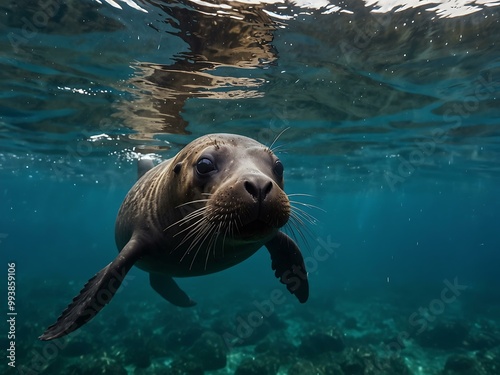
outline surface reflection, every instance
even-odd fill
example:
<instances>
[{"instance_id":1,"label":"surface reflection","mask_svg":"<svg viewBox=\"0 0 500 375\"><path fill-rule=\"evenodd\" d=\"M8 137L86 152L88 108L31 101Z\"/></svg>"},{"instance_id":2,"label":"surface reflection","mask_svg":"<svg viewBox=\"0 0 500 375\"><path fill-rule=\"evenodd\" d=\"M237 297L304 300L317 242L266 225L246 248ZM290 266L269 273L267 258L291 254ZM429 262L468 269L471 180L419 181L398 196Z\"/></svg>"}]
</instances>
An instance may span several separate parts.
<instances>
[{"instance_id":1,"label":"surface reflection","mask_svg":"<svg viewBox=\"0 0 500 375\"><path fill-rule=\"evenodd\" d=\"M173 34L182 39L187 45L187 49L176 54L172 63L152 62L142 61L134 63L135 75L131 80L136 98L133 103L124 108L124 117L129 120L129 126L138 132L137 137L149 138L156 133L186 134L187 122L180 116L186 100L190 98L221 99L233 99L252 98L264 96L258 89L265 81L260 78L249 78L247 73L240 73L233 69L244 69L263 68L277 60L277 54L272 45L274 30L279 26L264 9L265 4L251 4L244 2L233 1L209 3L195 0L179 2L147 2L157 7L167 15L163 22L177 31ZM152 25L159 33L166 32Z\"/></svg>"}]
</instances>

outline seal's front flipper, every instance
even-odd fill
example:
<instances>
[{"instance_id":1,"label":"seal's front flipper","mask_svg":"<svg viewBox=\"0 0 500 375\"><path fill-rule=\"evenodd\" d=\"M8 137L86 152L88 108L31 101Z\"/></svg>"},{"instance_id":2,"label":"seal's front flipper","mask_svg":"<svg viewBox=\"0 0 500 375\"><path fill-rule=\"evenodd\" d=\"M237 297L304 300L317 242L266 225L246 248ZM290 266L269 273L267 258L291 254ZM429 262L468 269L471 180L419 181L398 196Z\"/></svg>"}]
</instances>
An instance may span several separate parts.
<instances>
[{"instance_id":1,"label":"seal's front flipper","mask_svg":"<svg viewBox=\"0 0 500 375\"><path fill-rule=\"evenodd\" d=\"M75 297L70 305L63 312L56 322L48 328L39 338L41 340L51 340L66 335L75 330L89 321L108 303L114 295L124 279L127 273L142 254L142 248L136 240L131 239L119 254L115 260L109 264L88 281L79 294Z\"/></svg>"},{"instance_id":2,"label":"seal's front flipper","mask_svg":"<svg viewBox=\"0 0 500 375\"><path fill-rule=\"evenodd\" d=\"M188 295L183 291L179 287L172 277L164 274L150 272L150 284L155 291L168 301L173 304L180 307L193 307L197 303L190 299Z\"/></svg>"},{"instance_id":3,"label":"seal's front flipper","mask_svg":"<svg viewBox=\"0 0 500 375\"><path fill-rule=\"evenodd\" d=\"M301 303L305 303L309 295L309 285L303 257L296 243L288 236L279 231L276 236L265 245L270 252L272 263L272 269L275 270L275 274L291 293L295 295Z\"/></svg>"}]
</instances>

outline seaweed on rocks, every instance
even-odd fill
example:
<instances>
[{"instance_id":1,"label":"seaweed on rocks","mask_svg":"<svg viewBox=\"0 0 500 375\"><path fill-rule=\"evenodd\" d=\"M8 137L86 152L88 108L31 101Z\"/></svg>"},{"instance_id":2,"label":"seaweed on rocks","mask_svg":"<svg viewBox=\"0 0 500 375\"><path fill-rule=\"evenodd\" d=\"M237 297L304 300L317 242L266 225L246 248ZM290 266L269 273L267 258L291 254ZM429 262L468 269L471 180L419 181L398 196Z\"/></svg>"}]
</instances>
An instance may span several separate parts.
<instances>
[{"instance_id":1,"label":"seaweed on rocks","mask_svg":"<svg viewBox=\"0 0 500 375\"><path fill-rule=\"evenodd\" d=\"M335 363L323 364L318 365L306 360L307 361L301 361L294 364L289 368L287 375L345 375L339 365Z\"/></svg>"},{"instance_id":2,"label":"seaweed on rocks","mask_svg":"<svg viewBox=\"0 0 500 375\"><path fill-rule=\"evenodd\" d=\"M222 369L226 367L227 359L227 350L222 337L213 331L207 331L202 334L189 350L188 353L194 356L206 371Z\"/></svg>"},{"instance_id":3,"label":"seaweed on rocks","mask_svg":"<svg viewBox=\"0 0 500 375\"><path fill-rule=\"evenodd\" d=\"M190 354L183 354L175 359L171 364L169 369L166 373L170 375L204 375L204 370L202 366L194 355Z\"/></svg>"},{"instance_id":4,"label":"seaweed on rocks","mask_svg":"<svg viewBox=\"0 0 500 375\"><path fill-rule=\"evenodd\" d=\"M254 350L256 354L264 354L272 356L279 358L282 362L286 363L296 359L297 353L297 347L293 345L290 339L282 332L273 332L264 339L262 340L256 345Z\"/></svg>"},{"instance_id":5,"label":"seaweed on rocks","mask_svg":"<svg viewBox=\"0 0 500 375\"><path fill-rule=\"evenodd\" d=\"M329 327L316 330L301 339L301 343L299 347L299 354L304 357L308 358L313 357L326 352L341 352L345 347L343 334L335 327Z\"/></svg>"},{"instance_id":6,"label":"seaweed on rocks","mask_svg":"<svg viewBox=\"0 0 500 375\"><path fill-rule=\"evenodd\" d=\"M106 352L101 357L97 358L91 358L91 360L85 361L80 361L72 364L66 367L64 373L70 375L93 375L97 374L108 375L127 375L127 371L121 363L114 359L108 356Z\"/></svg>"},{"instance_id":7,"label":"seaweed on rocks","mask_svg":"<svg viewBox=\"0 0 500 375\"><path fill-rule=\"evenodd\" d=\"M479 370L478 363L476 359L466 355L462 354L453 354L447 358L442 375L480 375L481 373Z\"/></svg>"},{"instance_id":8,"label":"seaweed on rocks","mask_svg":"<svg viewBox=\"0 0 500 375\"><path fill-rule=\"evenodd\" d=\"M345 375L376 375L380 374L389 375L411 375L411 372L401 357L395 356L381 358L373 351L367 348L349 348L342 352L338 361L342 370Z\"/></svg>"},{"instance_id":9,"label":"seaweed on rocks","mask_svg":"<svg viewBox=\"0 0 500 375\"><path fill-rule=\"evenodd\" d=\"M196 324L190 327L184 327L168 332L165 341L167 347L179 349L188 347L195 343L196 340L200 338L204 331L202 327Z\"/></svg>"},{"instance_id":10,"label":"seaweed on rocks","mask_svg":"<svg viewBox=\"0 0 500 375\"><path fill-rule=\"evenodd\" d=\"M279 364L278 359L270 356L265 355L251 358L245 358L240 364L236 370L235 375L276 375L280 365Z\"/></svg>"},{"instance_id":11,"label":"seaweed on rocks","mask_svg":"<svg viewBox=\"0 0 500 375\"><path fill-rule=\"evenodd\" d=\"M476 358L479 363L479 365L483 372L483 374L498 374L500 367L500 347L498 346L490 350L481 351L476 354Z\"/></svg>"},{"instance_id":12,"label":"seaweed on rocks","mask_svg":"<svg viewBox=\"0 0 500 375\"><path fill-rule=\"evenodd\" d=\"M445 350L459 348L465 346L465 342L470 330L468 324L457 320L452 321L440 321L435 326L420 333L415 336L416 341L423 347L440 349Z\"/></svg>"}]
</instances>

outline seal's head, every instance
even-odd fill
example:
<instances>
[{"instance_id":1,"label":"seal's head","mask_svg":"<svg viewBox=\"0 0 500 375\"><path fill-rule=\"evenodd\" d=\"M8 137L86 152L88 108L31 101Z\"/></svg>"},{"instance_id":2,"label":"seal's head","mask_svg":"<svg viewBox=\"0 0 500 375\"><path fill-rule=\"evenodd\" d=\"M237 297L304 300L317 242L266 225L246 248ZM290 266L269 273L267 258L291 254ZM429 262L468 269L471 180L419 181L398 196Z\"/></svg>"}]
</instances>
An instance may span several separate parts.
<instances>
[{"instance_id":1,"label":"seal's head","mask_svg":"<svg viewBox=\"0 0 500 375\"><path fill-rule=\"evenodd\" d=\"M177 223L189 226L197 223L204 228L236 241L247 241L264 240L274 236L280 227L286 224L290 215L290 202L283 189L283 164L269 148L250 138L229 134L212 134L193 141L173 159L170 165L172 186L190 186L189 193L184 189L174 188L176 192L183 191L185 196L176 197L181 204L178 208L183 211L183 219Z\"/></svg>"}]
</instances>

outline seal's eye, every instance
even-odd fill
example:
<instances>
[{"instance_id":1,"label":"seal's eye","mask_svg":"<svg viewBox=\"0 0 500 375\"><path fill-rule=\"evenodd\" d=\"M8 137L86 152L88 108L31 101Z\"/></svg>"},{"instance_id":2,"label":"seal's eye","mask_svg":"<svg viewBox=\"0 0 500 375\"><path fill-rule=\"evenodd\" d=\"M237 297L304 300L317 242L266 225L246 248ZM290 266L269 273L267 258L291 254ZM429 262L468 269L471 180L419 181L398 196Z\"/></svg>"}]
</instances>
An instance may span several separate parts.
<instances>
[{"instance_id":1,"label":"seal's eye","mask_svg":"<svg viewBox=\"0 0 500 375\"><path fill-rule=\"evenodd\" d=\"M277 160L274 165L274 167L273 169L275 174L280 178L282 178L283 177L284 167L280 160Z\"/></svg>"},{"instance_id":2,"label":"seal's eye","mask_svg":"<svg viewBox=\"0 0 500 375\"><path fill-rule=\"evenodd\" d=\"M197 172L201 175L205 175L215 170L217 170L213 161L207 158L202 158L197 162L196 167Z\"/></svg>"}]
</instances>

